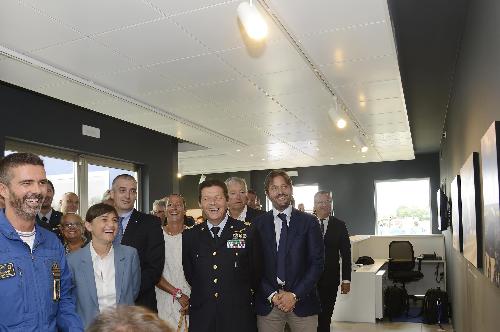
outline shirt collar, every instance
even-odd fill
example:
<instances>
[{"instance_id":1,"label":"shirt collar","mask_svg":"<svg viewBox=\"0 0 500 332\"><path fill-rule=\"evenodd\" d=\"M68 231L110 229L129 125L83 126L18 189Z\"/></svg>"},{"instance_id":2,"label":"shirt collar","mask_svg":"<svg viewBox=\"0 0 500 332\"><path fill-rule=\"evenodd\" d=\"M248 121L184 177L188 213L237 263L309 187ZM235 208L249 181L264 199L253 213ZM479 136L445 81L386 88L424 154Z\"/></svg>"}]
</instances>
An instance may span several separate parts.
<instances>
[{"instance_id":1,"label":"shirt collar","mask_svg":"<svg viewBox=\"0 0 500 332\"><path fill-rule=\"evenodd\" d=\"M113 255L114 251L113 244L110 249L110 250L106 256L101 258L97 253L94 248L93 246L93 242L91 240L89 245L90 247L91 256L93 261L96 259L104 259L108 257L112 257L109 255Z\"/></svg>"},{"instance_id":2,"label":"shirt collar","mask_svg":"<svg viewBox=\"0 0 500 332\"><path fill-rule=\"evenodd\" d=\"M227 212L225 216L225 218L216 226L221 228L220 229L219 233L220 235L225 226L227 222L228 218ZM213 228L211 227L215 227L211 222L207 220L207 226L210 231Z\"/></svg>"},{"instance_id":3,"label":"shirt collar","mask_svg":"<svg viewBox=\"0 0 500 332\"><path fill-rule=\"evenodd\" d=\"M292 205L289 205L285 210L281 211L281 212L277 210L273 207L273 210L272 208L274 218L276 218L278 214L283 213L287 216L287 220L290 220L292 209Z\"/></svg>"},{"instance_id":4,"label":"shirt collar","mask_svg":"<svg viewBox=\"0 0 500 332\"><path fill-rule=\"evenodd\" d=\"M120 215L119 217L121 217L125 219L131 218L130 217L134 210L135 209L133 209L129 211Z\"/></svg>"},{"instance_id":5,"label":"shirt collar","mask_svg":"<svg viewBox=\"0 0 500 332\"><path fill-rule=\"evenodd\" d=\"M46 215L45 213L45 215L40 212L38 212L38 216L40 220L45 216L48 219L46 220L50 220L53 210L52 207Z\"/></svg>"}]
</instances>

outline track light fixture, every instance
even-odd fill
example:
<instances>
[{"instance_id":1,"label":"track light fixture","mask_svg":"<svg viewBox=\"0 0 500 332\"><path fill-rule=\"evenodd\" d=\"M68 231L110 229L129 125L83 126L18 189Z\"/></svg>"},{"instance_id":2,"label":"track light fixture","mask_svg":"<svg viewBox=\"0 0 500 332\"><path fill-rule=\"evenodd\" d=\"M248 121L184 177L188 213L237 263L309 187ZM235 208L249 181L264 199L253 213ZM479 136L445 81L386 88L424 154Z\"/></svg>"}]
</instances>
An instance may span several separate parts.
<instances>
[{"instance_id":1,"label":"track light fixture","mask_svg":"<svg viewBox=\"0 0 500 332\"><path fill-rule=\"evenodd\" d=\"M336 97L334 99L334 105L329 109L328 114L330 118L335 124L337 128L342 129L346 127L347 125L347 121L345 117L345 114L341 111L341 107L338 103Z\"/></svg>"},{"instance_id":2,"label":"track light fixture","mask_svg":"<svg viewBox=\"0 0 500 332\"><path fill-rule=\"evenodd\" d=\"M253 40L260 41L266 37L268 33L268 27L266 22L254 4L252 0L249 0L249 2L244 2L240 3L237 9L237 13L241 23L243 26L248 36Z\"/></svg>"}]
</instances>

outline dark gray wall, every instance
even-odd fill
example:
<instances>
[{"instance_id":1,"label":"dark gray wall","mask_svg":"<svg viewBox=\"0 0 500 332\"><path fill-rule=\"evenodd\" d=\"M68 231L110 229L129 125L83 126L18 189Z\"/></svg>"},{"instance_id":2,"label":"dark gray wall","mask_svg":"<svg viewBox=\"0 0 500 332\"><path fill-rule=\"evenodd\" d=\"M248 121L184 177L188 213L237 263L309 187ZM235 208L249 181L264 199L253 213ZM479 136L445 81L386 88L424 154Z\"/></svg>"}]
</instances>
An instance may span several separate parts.
<instances>
[{"instance_id":1,"label":"dark gray wall","mask_svg":"<svg viewBox=\"0 0 500 332\"><path fill-rule=\"evenodd\" d=\"M0 125L0 154L3 154L6 139L20 140L53 147L135 163L141 167L143 196L142 202L143 210L149 210L152 200L162 197L178 188L177 171L177 139L167 135L162 134L119 120L52 98L17 87L0 81L1 118ZM97 139L82 135L82 124L98 127L101 131L101 138Z\"/></svg>"},{"instance_id":2,"label":"dark gray wall","mask_svg":"<svg viewBox=\"0 0 500 332\"><path fill-rule=\"evenodd\" d=\"M292 178L294 185L301 184L306 185L318 184L320 189L332 191L335 211L335 215L348 223L350 234L374 234L375 222L374 193L374 181L381 180L415 178L430 178L431 188L431 201L433 232L437 234L436 215L436 202L434 198L439 185L439 161L437 153L416 155L416 160L373 163L327 166L300 168L293 168L298 171L298 176ZM269 170L218 174L207 175L207 178L216 178L225 179L230 176L237 176L244 177L250 187L257 191L262 203L265 203L264 180ZM191 204L196 199L199 176L183 176L180 186L182 193L187 200L189 208L198 207Z\"/></svg>"},{"instance_id":3,"label":"dark gray wall","mask_svg":"<svg viewBox=\"0 0 500 332\"><path fill-rule=\"evenodd\" d=\"M445 127L447 138L442 143L441 177L446 183L449 190L450 183L470 154L475 151L480 152L480 140L486 130L493 121L500 120L500 31L499 27L500 15L500 2L488 0L476 0L469 3L468 14L464 30L451 101L446 120ZM454 327L456 331L497 331L500 305L500 290L487 280L483 273L467 262L462 255L452 248L450 237L452 233L446 232L448 280L448 288L452 301Z\"/></svg>"}]
</instances>

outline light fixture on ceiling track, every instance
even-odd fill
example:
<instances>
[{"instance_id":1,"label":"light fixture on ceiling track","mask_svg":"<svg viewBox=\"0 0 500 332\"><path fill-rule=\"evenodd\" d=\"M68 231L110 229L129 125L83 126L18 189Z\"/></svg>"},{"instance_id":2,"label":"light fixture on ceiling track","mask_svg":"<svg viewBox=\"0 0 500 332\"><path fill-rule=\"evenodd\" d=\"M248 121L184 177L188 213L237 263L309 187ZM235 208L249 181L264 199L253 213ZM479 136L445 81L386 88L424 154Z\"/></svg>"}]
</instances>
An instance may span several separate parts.
<instances>
[{"instance_id":1,"label":"light fixture on ceiling track","mask_svg":"<svg viewBox=\"0 0 500 332\"><path fill-rule=\"evenodd\" d=\"M329 109L328 114L337 127L337 128L342 129L346 127L347 125L347 121L345 115L342 110L342 106L338 103L336 97L334 97L334 102L333 106Z\"/></svg>"},{"instance_id":2,"label":"light fixture on ceiling track","mask_svg":"<svg viewBox=\"0 0 500 332\"><path fill-rule=\"evenodd\" d=\"M360 150L363 154L364 153L368 152L369 149L368 146L365 145L359 137L355 136L353 139L354 143L355 143L356 147L360 148Z\"/></svg>"},{"instance_id":3,"label":"light fixture on ceiling track","mask_svg":"<svg viewBox=\"0 0 500 332\"><path fill-rule=\"evenodd\" d=\"M259 41L263 40L268 34L268 27L266 22L263 17L251 0L248 2L244 2L240 3L237 9L237 13L241 23L249 37L254 40Z\"/></svg>"}]
</instances>

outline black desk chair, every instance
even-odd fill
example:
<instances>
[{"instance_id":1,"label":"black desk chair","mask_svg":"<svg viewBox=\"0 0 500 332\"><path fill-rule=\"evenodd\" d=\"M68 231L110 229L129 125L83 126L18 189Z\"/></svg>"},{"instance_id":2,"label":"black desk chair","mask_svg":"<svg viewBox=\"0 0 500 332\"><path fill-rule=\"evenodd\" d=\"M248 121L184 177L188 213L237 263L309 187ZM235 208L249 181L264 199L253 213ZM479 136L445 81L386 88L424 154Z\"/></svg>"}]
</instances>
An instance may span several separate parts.
<instances>
[{"instance_id":1,"label":"black desk chair","mask_svg":"<svg viewBox=\"0 0 500 332\"><path fill-rule=\"evenodd\" d=\"M418 263L418 270L414 270L415 266L415 260L413 247L410 241L392 241L389 246L388 274L388 278L395 283L403 283L401 284L407 295L405 284L409 282L417 281L423 278L423 274L421 272L421 265L422 257L417 257ZM408 312L409 309L408 304L408 299L406 299L407 306L406 311Z\"/></svg>"},{"instance_id":2,"label":"black desk chair","mask_svg":"<svg viewBox=\"0 0 500 332\"><path fill-rule=\"evenodd\" d=\"M423 274L421 272L421 265L422 257L417 257L418 263L418 270L414 271L415 265L415 260L413 247L410 241L392 241L389 246L388 274L388 278L394 282L402 283L404 289L407 282L417 281L423 278Z\"/></svg>"}]
</instances>

